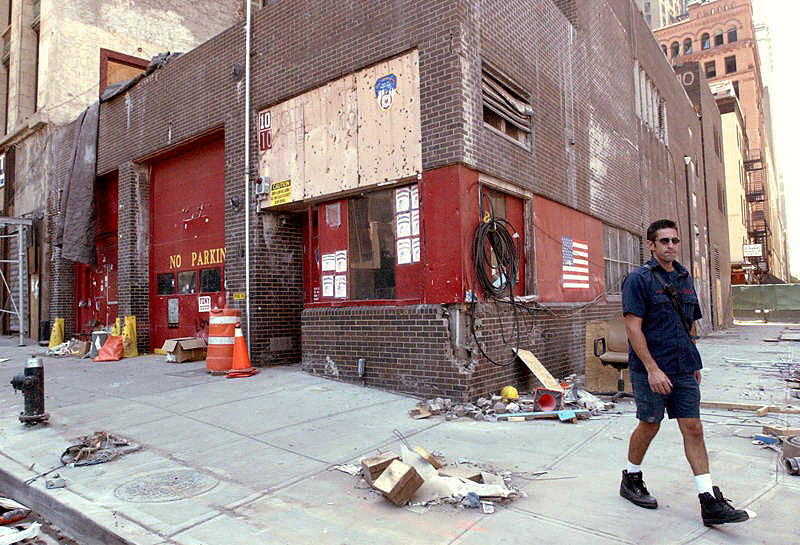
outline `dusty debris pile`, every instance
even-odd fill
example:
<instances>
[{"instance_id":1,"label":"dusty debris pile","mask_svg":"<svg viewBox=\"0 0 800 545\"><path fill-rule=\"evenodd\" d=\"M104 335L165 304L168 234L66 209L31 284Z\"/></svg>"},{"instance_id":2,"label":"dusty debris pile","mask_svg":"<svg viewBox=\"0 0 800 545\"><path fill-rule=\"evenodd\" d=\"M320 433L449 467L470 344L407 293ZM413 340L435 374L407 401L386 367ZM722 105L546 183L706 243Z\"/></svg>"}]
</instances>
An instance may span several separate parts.
<instances>
[{"instance_id":1,"label":"dusty debris pile","mask_svg":"<svg viewBox=\"0 0 800 545\"><path fill-rule=\"evenodd\" d=\"M77 466L93 465L107 462L117 457L140 449L140 445L134 443L128 440L105 431L98 431L90 435L77 439L75 443L66 449L61 456L61 462L66 466L72 465Z\"/></svg>"},{"instance_id":2,"label":"dusty debris pile","mask_svg":"<svg viewBox=\"0 0 800 545\"><path fill-rule=\"evenodd\" d=\"M410 447L404 437L399 456L396 452L387 452L361 459L360 466L338 466L334 468L360 477L374 490L381 493L385 498L397 506L409 505L413 507L427 506L445 503L467 508L481 508L486 513L494 512L495 504L508 502L524 494L511 485L511 472L492 473L471 460L461 459L454 463L447 463L441 453L430 454L421 446Z\"/></svg>"},{"instance_id":3,"label":"dusty debris pile","mask_svg":"<svg viewBox=\"0 0 800 545\"><path fill-rule=\"evenodd\" d=\"M460 418L470 418L475 420L492 422L503 421L531 420L536 418L549 417L572 421L601 413L614 407L614 403L607 403L588 392L578 388L572 387L557 394L557 399L547 410L543 410L541 404L537 402L537 394L522 395L512 400L497 394L478 398L475 402L461 403L454 403L451 399L438 397L419 402L416 407L409 410L409 415L416 420L441 415L448 421ZM551 394L555 400L556 393Z\"/></svg>"}]
</instances>

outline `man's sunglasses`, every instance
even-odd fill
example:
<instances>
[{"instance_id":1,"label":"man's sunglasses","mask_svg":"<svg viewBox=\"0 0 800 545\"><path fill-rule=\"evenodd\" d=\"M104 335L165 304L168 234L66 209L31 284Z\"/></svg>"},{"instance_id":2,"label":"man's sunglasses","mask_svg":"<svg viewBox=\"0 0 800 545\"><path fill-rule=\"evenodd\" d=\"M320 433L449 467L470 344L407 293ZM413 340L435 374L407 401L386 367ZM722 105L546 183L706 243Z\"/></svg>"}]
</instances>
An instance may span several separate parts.
<instances>
[{"instance_id":1,"label":"man's sunglasses","mask_svg":"<svg viewBox=\"0 0 800 545\"><path fill-rule=\"evenodd\" d=\"M656 239L663 245L667 245L670 241L675 245L679 244L680 243L680 239L676 237L671 238L665 237L663 238Z\"/></svg>"}]
</instances>

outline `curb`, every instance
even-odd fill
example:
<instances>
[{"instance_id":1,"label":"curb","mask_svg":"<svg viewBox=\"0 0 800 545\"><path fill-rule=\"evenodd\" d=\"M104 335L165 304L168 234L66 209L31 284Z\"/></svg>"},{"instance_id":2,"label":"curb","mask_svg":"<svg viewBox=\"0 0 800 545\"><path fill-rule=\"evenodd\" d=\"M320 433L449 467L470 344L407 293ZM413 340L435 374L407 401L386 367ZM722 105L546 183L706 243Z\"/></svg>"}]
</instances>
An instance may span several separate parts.
<instances>
[{"instance_id":1,"label":"curb","mask_svg":"<svg viewBox=\"0 0 800 545\"><path fill-rule=\"evenodd\" d=\"M11 497L41 515L54 525L63 531L67 536L84 545L136 545L135 543L120 536L106 527L98 523L68 504L62 503L44 491L29 485L0 466L0 488Z\"/></svg>"}]
</instances>

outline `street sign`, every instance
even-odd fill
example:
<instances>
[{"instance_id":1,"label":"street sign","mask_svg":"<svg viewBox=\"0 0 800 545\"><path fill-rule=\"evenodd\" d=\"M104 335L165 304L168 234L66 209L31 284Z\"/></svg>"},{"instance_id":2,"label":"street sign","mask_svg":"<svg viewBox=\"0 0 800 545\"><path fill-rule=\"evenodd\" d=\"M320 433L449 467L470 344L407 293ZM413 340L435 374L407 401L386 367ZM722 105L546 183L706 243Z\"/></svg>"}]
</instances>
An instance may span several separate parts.
<instances>
[{"instance_id":1,"label":"street sign","mask_svg":"<svg viewBox=\"0 0 800 545\"><path fill-rule=\"evenodd\" d=\"M744 244L743 247L743 257L762 257L762 244Z\"/></svg>"}]
</instances>

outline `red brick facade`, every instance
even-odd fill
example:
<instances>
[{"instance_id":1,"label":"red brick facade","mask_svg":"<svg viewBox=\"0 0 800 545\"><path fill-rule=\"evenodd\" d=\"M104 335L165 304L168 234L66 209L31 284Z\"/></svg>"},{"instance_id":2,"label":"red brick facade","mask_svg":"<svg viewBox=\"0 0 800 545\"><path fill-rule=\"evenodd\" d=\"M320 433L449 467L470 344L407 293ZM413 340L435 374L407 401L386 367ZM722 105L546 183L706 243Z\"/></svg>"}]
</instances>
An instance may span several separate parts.
<instances>
[{"instance_id":1,"label":"red brick facade","mask_svg":"<svg viewBox=\"0 0 800 545\"><path fill-rule=\"evenodd\" d=\"M604 294L602 238L589 241L596 292L537 304L537 279L552 262L540 257L536 234L559 240L573 234L537 221L536 202L551 202L572 210L575 225L592 224L587 234L609 229L640 237L651 220L668 216L677 220L684 239L690 234L683 156L702 162L702 130L696 112L645 23L629 0L519 1L475 0L387 2L377 0L365 3L275 1L253 14L252 113L385 59L416 49L419 53L423 184L446 200L431 202L431 216L421 218L424 225L436 222L452 235L425 241L422 282L426 284L422 304L303 305L304 213L257 213L251 204L251 359L260 366L301 361L307 371L405 392L465 399L495 391L509 383L528 388L530 372L512 358L512 347L530 348L556 377L583 372L586 322L619 314L619 295ZM119 170L119 314L136 314L141 348L148 348L148 163L167 152L189 148L195 139L222 129L225 141L225 275L227 292L244 292L243 81L240 74L244 37L238 25L159 69L125 93L101 105L98 174ZM471 253L472 235L478 223L478 181L522 200L525 299L520 305L469 303L468 292L476 291ZM491 130L484 120L481 83L485 64L502 74L529 100L532 112L530 145L524 146ZM668 139L642 123L635 112L634 59L651 80L668 110ZM444 189L454 175L463 177L451 208ZM445 269L457 288L440 285ZM701 182L694 190L704 203L706 188ZM357 375L359 357L366 361L363 378ZM256 154L255 130L250 138L251 158ZM229 299L229 304L243 310L243 303ZM489 364L482 352L501 365Z\"/></svg>"}]
</instances>

